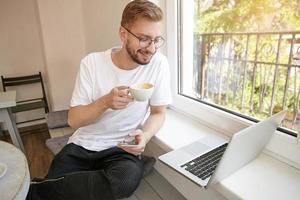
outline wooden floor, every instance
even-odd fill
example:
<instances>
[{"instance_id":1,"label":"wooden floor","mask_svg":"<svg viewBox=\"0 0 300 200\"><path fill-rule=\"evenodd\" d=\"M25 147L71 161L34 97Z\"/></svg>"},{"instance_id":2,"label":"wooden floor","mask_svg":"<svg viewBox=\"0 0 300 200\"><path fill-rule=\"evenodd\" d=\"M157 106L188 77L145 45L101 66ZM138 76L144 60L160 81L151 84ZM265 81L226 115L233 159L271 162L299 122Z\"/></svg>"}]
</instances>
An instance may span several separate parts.
<instances>
[{"instance_id":1,"label":"wooden floor","mask_svg":"<svg viewBox=\"0 0 300 200\"><path fill-rule=\"evenodd\" d=\"M50 136L48 130L45 124L29 128L24 128L20 129L20 132L27 156L31 177L44 177L47 173L49 167L54 156L50 150L45 146L45 140L51 137ZM122 200L185 200L185 198L159 174L156 170L152 170L152 172L148 175L142 179L140 185L132 196ZM8 142L11 142L8 134L4 134L4 136L0 136L0 140L4 140Z\"/></svg>"},{"instance_id":2,"label":"wooden floor","mask_svg":"<svg viewBox=\"0 0 300 200\"><path fill-rule=\"evenodd\" d=\"M30 172L31 178L36 177L44 177L47 173L49 167L54 156L50 150L45 146L45 140L49 138L51 138L50 137L46 124L41 124L43 125L39 125L26 128L21 128L19 129L26 153L27 158ZM11 143L10 136L9 138L8 134L3 134L0 139Z\"/></svg>"}]
</instances>

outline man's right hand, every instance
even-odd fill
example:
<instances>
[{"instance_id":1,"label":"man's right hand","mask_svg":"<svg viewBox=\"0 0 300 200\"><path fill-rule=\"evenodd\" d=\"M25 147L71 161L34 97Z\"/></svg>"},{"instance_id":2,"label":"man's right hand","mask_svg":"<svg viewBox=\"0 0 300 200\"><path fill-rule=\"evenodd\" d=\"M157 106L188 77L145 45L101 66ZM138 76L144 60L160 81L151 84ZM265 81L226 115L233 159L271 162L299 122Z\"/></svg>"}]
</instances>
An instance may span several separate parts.
<instances>
[{"instance_id":1,"label":"man's right hand","mask_svg":"<svg viewBox=\"0 0 300 200\"><path fill-rule=\"evenodd\" d=\"M129 91L128 86L119 86L114 88L108 93L108 94L104 96L103 100L106 107L106 108L110 108L114 110L117 110L126 108L129 103L133 101L133 97L129 95Z\"/></svg>"},{"instance_id":2,"label":"man's right hand","mask_svg":"<svg viewBox=\"0 0 300 200\"><path fill-rule=\"evenodd\" d=\"M109 108L114 109L112 110L117 110L126 108L129 103L133 101L133 96L132 98L129 94L129 90L127 86L121 86L113 88L108 94L107 94L103 96L94 102L91 103L87 105L82 105L70 108L68 116L68 122L71 127L75 129L85 126L94 122Z\"/></svg>"}]
</instances>

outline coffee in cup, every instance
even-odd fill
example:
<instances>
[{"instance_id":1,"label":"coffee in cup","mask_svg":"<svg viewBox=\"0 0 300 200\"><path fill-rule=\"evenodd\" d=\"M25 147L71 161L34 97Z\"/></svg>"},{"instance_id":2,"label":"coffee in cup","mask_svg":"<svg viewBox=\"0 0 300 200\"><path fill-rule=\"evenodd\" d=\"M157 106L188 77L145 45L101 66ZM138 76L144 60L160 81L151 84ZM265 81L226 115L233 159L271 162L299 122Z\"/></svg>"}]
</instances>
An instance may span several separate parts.
<instances>
[{"instance_id":1,"label":"coffee in cup","mask_svg":"<svg viewBox=\"0 0 300 200\"><path fill-rule=\"evenodd\" d=\"M139 84L134 84L129 87L129 91L132 96L133 96L136 101L146 101L150 98L152 94L154 89L154 85L150 83L137 83Z\"/></svg>"}]
</instances>

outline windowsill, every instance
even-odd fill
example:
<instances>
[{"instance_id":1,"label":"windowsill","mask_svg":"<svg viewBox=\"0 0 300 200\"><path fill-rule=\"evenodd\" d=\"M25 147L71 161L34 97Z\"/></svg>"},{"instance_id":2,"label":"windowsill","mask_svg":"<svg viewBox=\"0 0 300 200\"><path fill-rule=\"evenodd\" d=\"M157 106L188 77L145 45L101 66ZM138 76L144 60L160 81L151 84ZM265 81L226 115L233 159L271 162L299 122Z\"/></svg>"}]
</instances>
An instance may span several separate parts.
<instances>
[{"instance_id":1,"label":"windowsill","mask_svg":"<svg viewBox=\"0 0 300 200\"><path fill-rule=\"evenodd\" d=\"M224 138L228 139L228 136L221 134L215 130L206 126L198 121L191 119L183 114L177 112L171 109L167 109L167 115L166 120L163 126L158 133L154 136L152 140L161 146L164 150L169 151L179 148L195 141L209 134L214 134Z\"/></svg>"},{"instance_id":2,"label":"windowsill","mask_svg":"<svg viewBox=\"0 0 300 200\"><path fill-rule=\"evenodd\" d=\"M160 162L156 164L155 168L188 199L199 199L201 196L205 199L213 199L212 197L219 199L295 199L300 196L300 170L292 167L272 157L262 153L257 159L222 181L216 185L211 189L205 190L167 166ZM209 134L215 134L222 137L228 137L210 128L209 128L195 120L169 109L167 113L166 122L160 131L153 137L152 142L156 144L166 152L181 147Z\"/></svg>"},{"instance_id":3,"label":"windowsill","mask_svg":"<svg viewBox=\"0 0 300 200\"><path fill-rule=\"evenodd\" d=\"M270 199L274 200L276 199L280 200L285 199L299 199L300 195L300 170L292 167L265 154L261 154L258 158L227 178L222 181L215 186L216 190L223 194L226 198L231 199Z\"/></svg>"}]
</instances>

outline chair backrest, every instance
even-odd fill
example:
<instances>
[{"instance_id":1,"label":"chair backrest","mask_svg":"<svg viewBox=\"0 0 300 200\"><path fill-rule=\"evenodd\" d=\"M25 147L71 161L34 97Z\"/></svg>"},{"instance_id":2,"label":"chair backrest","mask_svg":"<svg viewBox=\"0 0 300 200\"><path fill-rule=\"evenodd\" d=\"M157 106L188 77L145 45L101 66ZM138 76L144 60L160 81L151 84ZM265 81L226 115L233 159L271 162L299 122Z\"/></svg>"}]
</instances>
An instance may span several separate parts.
<instances>
[{"instance_id":1,"label":"chair backrest","mask_svg":"<svg viewBox=\"0 0 300 200\"><path fill-rule=\"evenodd\" d=\"M42 97L41 97L45 103L45 112L48 113L49 111L48 103L47 101L44 84L43 81L41 72L37 73L39 74L35 74L26 76L10 77L7 77L1 76L3 91L7 91L7 87L17 86L29 84L40 83L41 85L42 93Z\"/></svg>"}]
</instances>

